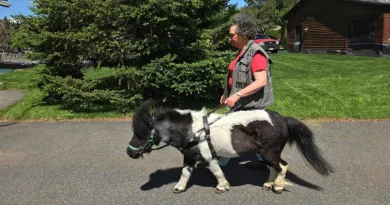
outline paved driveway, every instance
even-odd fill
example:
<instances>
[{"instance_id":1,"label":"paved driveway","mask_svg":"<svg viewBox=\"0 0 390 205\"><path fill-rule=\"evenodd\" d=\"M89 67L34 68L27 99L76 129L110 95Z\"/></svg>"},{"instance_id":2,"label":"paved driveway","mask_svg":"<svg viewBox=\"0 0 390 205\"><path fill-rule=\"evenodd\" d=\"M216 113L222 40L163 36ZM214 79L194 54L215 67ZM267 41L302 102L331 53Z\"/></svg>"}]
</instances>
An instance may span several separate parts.
<instances>
[{"instance_id":1,"label":"paved driveway","mask_svg":"<svg viewBox=\"0 0 390 205\"><path fill-rule=\"evenodd\" d=\"M389 142L390 122L307 122L316 135L317 143L337 171L330 177L322 177L307 166L294 147L286 149L283 155L290 165L290 171L286 176L294 185L287 188L288 190L279 195L261 190L261 184L267 179L268 171L247 169L238 164L242 159L234 159L224 170L232 190L219 196L213 192L217 182L208 170L201 168L195 170L187 191L179 195L173 194L171 190L180 176L182 159L180 153L172 148L166 148L152 153L139 160L131 160L124 151L131 136L130 122L43 122L39 123L0 123L0 205L17 204L39 205L46 204L141 204L253 204L388 204L390 197L388 189L390 178L390 146Z\"/></svg>"},{"instance_id":2,"label":"paved driveway","mask_svg":"<svg viewBox=\"0 0 390 205\"><path fill-rule=\"evenodd\" d=\"M6 108L7 107L11 105L17 101L22 99L24 96L24 95L23 91L17 90L0 90L0 109Z\"/></svg>"}]
</instances>

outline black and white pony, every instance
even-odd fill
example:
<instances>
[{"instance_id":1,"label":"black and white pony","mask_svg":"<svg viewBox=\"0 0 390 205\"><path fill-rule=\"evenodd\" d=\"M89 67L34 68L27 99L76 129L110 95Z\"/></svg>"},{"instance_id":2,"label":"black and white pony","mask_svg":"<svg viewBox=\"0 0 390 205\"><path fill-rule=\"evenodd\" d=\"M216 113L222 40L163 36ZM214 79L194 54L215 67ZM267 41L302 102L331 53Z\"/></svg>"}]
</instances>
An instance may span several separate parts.
<instances>
[{"instance_id":1,"label":"black and white pony","mask_svg":"<svg viewBox=\"0 0 390 205\"><path fill-rule=\"evenodd\" d=\"M141 157L144 153L151 153L153 145L168 144L179 149L184 156L184 164L180 180L175 186L173 192L179 193L184 191L196 163L204 163L217 179L218 183L215 191L220 194L229 189L229 185L216 159L212 154L210 147L214 149L217 156L226 157L237 157L254 151L263 158L270 171L269 179L262 185L265 190L272 190L276 193L281 193L286 184L285 177L288 165L281 157L282 150L288 141L290 145L295 142L299 150L310 165L319 173L326 176L333 172L333 168L322 156L314 142L313 135L309 128L301 122L291 117L284 117L273 111L263 110L237 111L224 116L220 114L210 114L207 122L215 122L209 128L211 134L209 143L205 138L203 117L207 114L205 109L199 111L172 109L156 109L152 115L150 111L150 103L144 103L138 110L133 119L133 125L134 135L127 148L127 154L134 159Z\"/></svg>"}]
</instances>

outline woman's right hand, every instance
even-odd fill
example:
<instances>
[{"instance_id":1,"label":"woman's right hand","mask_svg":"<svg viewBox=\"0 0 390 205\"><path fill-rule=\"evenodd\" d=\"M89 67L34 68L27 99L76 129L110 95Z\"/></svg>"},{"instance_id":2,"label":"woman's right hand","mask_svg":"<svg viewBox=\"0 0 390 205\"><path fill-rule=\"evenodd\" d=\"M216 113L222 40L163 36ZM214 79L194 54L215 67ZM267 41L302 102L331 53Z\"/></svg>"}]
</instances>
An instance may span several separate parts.
<instances>
[{"instance_id":1,"label":"woman's right hand","mask_svg":"<svg viewBox=\"0 0 390 205\"><path fill-rule=\"evenodd\" d=\"M224 95L222 95L220 99L220 104L225 104Z\"/></svg>"}]
</instances>

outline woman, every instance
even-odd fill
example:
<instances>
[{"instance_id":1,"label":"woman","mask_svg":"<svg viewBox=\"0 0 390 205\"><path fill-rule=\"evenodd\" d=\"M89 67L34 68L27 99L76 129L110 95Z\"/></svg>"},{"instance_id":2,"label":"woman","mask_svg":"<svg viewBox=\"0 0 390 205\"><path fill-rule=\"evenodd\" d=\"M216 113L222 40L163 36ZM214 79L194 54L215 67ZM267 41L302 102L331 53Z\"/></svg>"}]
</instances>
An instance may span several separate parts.
<instances>
[{"instance_id":1,"label":"woman","mask_svg":"<svg viewBox=\"0 0 390 205\"><path fill-rule=\"evenodd\" d=\"M220 102L226 104L230 107L234 107L237 101L240 105L239 110L260 109L264 109L265 106L273 104L274 100L273 95L270 68L271 60L265 51L257 44L253 40L256 34L256 26L253 20L247 16L240 14L234 17L229 33L229 40L239 51L236 57L230 64L228 69L227 80L225 86L225 91Z\"/></svg>"},{"instance_id":2,"label":"woman","mask_svg":"<svg viewBox=\"0 0 390 205\"><path fill-rule=\"evenodd\" d=\"M220 103L239 110L263 109L267 106L273 104L274 100L272 86L270 69L271 59L263 49L257 44L253 40L257 32L255 22L249 17L243 14L239 14L234 16L232 24L229 31L229 40L239 51L236 57L230 64L228 68L227 80L226 80L224 92L220 99ZM220 159L220 165L227 164L227 159ZM262 157L258 156L258 160L262 161ZM249 167L254 167L249 164L248 163ZM256 162L254 166L258 166Z\"/></svg>"}]
</instances>

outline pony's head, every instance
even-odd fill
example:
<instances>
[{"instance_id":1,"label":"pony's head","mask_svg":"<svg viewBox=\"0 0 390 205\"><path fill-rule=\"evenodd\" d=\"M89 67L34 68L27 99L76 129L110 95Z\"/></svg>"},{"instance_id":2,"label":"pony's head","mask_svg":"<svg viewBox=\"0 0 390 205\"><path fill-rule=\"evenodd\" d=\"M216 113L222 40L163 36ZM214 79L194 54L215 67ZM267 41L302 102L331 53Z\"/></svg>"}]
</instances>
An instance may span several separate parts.
<instances>
[{"instance_id":1,"label":"pony's head","mask_svg":"<svg viewBox=\"0 0 390 205\"><path fill-rule=\"evenodd\" d=\"M127 148L127 153L131 158L136 159L144 155L142 153L150 153L153 145L156 144L156 140L157 134L153 128L154 124L153 118L150 113L150 109L153 102L151 101L147 101L140 106L134 116L132 125L134 134Z\"/></svg>"},{"instance_id":2,"label":"pony's head","mask_svg":"<svg viewBox=\"0 0 390 205\"><path fill-rule=\"evenodd\" d=\"M167 143L167 144L177 148L181 148L187 144L195 135L193 130L198 130L203 126L202 116L206 114L206 110L198 111L171 109L160 109L154 111L153 115L149 112L153 101L147 101L139 107L133 118L133 130L134 134L127 148L127 154L134 159L140 158L145 153L151 153L153 145L157 145L161 142Z\"/></svg>"}]
</instances>

